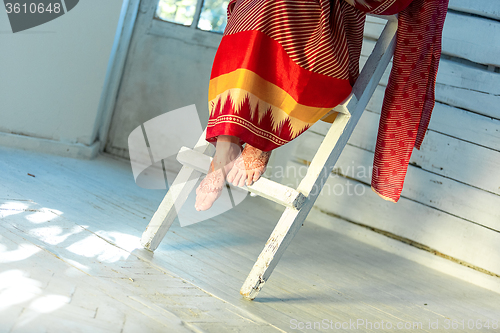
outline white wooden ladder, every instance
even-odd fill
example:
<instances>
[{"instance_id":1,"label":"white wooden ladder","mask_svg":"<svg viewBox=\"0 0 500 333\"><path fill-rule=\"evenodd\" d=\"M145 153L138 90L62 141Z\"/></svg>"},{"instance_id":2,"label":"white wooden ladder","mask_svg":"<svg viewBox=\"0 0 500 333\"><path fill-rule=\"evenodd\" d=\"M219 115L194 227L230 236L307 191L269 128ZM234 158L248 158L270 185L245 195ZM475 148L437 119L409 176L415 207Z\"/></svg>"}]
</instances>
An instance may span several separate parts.
<instances>
[{"instance_id":1,"label":"white wooden ladder","mask_svg":"<svg viewBox=\"0 0 500 333\"><path fill-rule=\"evenodd\" d=\"M240 292L246 299L254 299L270 276L284 252L300 228L314 204L364 110L389 63L394 52L397 23L396 16L386 17L388 21L375 47L362 70L355 84L351 96L330 112L339 112L314 157L305 176L296 190L262 177L247 189L251 192L285 206L286 208L243 285ZM152 251L156 249L177 216L176 208L180 209L195 186L202 174L207 173L212 157L204 154L212 150L205 138L204 132L193 149L183 147L177 157L183 166L142 236L141 243L145 248Z\"/></svg>"}]
</instances>

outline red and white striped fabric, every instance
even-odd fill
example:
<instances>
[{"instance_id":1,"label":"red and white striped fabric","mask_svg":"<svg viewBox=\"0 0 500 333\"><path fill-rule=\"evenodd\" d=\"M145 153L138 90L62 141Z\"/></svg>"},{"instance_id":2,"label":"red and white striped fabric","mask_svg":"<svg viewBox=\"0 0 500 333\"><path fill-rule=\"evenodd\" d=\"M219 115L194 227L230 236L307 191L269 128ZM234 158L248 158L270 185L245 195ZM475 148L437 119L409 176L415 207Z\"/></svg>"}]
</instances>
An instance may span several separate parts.
<instances>
[{"instance_id":1,"label":"red and white striped fabric","mask_svg":"<svg viewBox=\"0 0 500 333\"><path fill-rule=\"evenodd\" d=\"M321 74L343 79L356 78L359 71L359 61L349 61L349 55L353 59L359 59L364 23L364 14L358 10L342 1L321 0L317 1L299 1L293 0L273 1L263 0L239 1L233 0L230 5L230 16L233 7L238 3L238 14L229 18L224 34L229 35L244 31L255 30L262 32L279 43L294 62L303 68ZM349 48L348 37L354 47ZM338 29L332 29L333 25Z\"/></svg>"},{"instance_id":2,"label":"red and white striped fabric","mask_svg":"<svg viewBox=\"0 0 500 333\"><path fill-rule=\"evenodd\" d=\"M395 202L399 200L413 147L419 149L428 127L435 100L435 84L441 52L441 37L449 0L413 0L405 9L399 12L398 23L397 40L392 69L386 90L381 115L376 145L372 178L372 189L385 199Z\"/></svg>"},{"instance_id":3,"label":"red and white striped fabric","mask_svg":"<svg viewBox=\"0 0 500 333\"><path fill-rule=\"evenodd\" d=\"M354 7L343 0L311 0L307 1L285 0L232 0L228 7L228 23L214 61L209 90L209 102L210 116L207 128L207 140L214 142L218 135L233 135L257 148L267 151L278 147L294 139L347 97L359 73L359 60L362 42L365 13L386 14L399 13L399 25L394 63L384 102L377 141L372 188L384 198L396 202L399 198L413 146L419 147L427 128L434 102L434 88L441 47L441 34L448 0L354 0Z\"/></svg>"}]
</instances>

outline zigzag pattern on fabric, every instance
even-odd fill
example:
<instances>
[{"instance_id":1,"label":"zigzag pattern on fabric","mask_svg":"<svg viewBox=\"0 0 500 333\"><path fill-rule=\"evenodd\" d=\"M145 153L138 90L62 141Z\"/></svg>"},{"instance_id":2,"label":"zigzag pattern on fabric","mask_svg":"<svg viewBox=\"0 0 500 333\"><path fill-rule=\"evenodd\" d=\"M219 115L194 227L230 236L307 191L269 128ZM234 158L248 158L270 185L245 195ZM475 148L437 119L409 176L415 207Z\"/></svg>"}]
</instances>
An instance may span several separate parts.
<instances>
[{"instance_id":1,"label":"zigzag pattern on fabric","mask_svg":"<svg viewBox=\"0 0 500 333\"><path fill-rule=\"evenodd\" d=\"M208 123L208 127L213 127L222 122L235 122L236 118L238 123L250 129L259 128L259 136L264 136L274 142L283 144L291 140L299 135L309 128L314 123L308 123L289 116L283 111L261 100L250 93L240 89L232 89L221 95L219 95L217 99L211 102L210 115L210 119ZM246 120L244 125L241 120Z\"/></svg>"}]
</instances>

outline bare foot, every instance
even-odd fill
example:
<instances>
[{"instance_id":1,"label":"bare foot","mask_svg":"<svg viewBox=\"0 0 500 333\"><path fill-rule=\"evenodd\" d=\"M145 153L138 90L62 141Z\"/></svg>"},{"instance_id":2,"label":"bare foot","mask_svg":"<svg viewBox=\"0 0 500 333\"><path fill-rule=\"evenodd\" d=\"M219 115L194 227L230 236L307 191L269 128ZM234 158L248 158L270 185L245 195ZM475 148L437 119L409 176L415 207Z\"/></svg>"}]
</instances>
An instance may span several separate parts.
<instances>
[{"instance_id":1,"label":"bare foot","mask_svg":"<svg viewBox=\"0 0 500 333\"><path fill-rule=\"evenodd\" d=\"M272 151L265 152L248 144L246 144L240 156L235 160L232 168L227 176L227 180L234 185L240 187L245 185L249 186L259 179L266 169L267 164Z\"/></svg>"},{"instance_id":2,"label":"bare foot","mask_svg":"<svg viewBox=\"0 0 500 333\"><path fill-rule=\"evenodd\" d=\"M223 168L215 170L212 162L211 164L211 171L207 175L202 181L199 186L196 190L196 200L195 207L197 211L201 211L209 209L213 204L220 196L223 188L225 184L225 175L223 172Z\"/></svg>"},{"instance_id":3,"label":"bare foot","mask_svg":"<svg viewBox=\"0 0 500 333\"><path fill-rule=\"evenodd\" d=\"M225 185L226 176L233 166L234 161L241 151L238 138L230 136L219 136L216 146L216 151L207 176L202 181L196 191L196 199L195 208L199 211L203 211L211 208L213 204L220 196Z\"/></svg>"}]
</instances>

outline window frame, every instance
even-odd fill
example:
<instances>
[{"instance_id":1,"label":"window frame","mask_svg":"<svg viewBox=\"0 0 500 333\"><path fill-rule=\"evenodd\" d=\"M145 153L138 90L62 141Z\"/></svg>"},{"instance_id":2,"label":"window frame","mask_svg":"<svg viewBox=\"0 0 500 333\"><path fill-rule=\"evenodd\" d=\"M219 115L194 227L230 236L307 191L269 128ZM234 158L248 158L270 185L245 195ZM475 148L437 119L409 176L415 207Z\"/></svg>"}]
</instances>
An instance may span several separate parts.
<instances>
[{"instance_id":1,"label":"window frame","mask_svg":"<svg viewBox=\"0 0 500 333\"><path fill-rule=\"evenodd\" d=\"M185 25L181 23L164 20L156 16L156 9L160 0L155 0L155 9L153 13L153 18L151 26L151 29L148 29L148 34L150 30L153 35L162 34L164 29L161 28L161 25L165 23L177 26L178 27L172 29L181 34L181 30L176 28L179 27L190 29L194 31L205 33L214 34L222 37L222 32L214 31L203 30L198 27L199 22L201 15L202 10L205 0L197 0L196 8L191 25ZM167 28L170 29L171 27Z\"/></svg>"}]
</instances>

